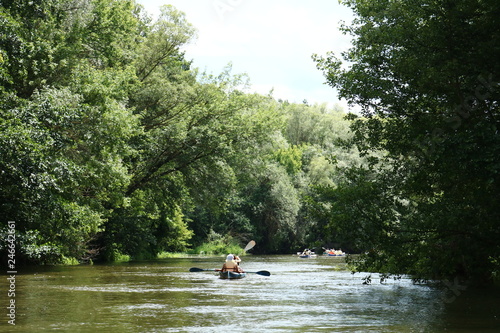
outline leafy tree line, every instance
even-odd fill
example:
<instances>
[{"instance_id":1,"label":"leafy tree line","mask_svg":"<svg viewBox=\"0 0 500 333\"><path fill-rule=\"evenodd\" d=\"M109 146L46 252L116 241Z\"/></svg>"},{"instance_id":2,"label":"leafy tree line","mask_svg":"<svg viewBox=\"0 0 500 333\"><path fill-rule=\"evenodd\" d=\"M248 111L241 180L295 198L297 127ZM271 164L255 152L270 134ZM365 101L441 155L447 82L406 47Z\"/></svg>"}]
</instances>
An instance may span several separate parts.
<instances>
[{"instance_id":1,"label":"leafy tree line","mask_svg":"<svg viewBox=\"0 0 500 333\"><path fill-rule=\"evenodd\" d=\"M341 96L363 107L363 116L353 116L353 143L369 159L367 164L346 169L336 187L326 188L316 193L314 213L329 220L328 228L346 241L357 246L364 253L356 262L358 269L397 274L408 273L419 279L465 279L480 283L488 283L498 278L500 270L500 217L498 208L500 203L500 162L499 107L500 37L498 33L500 8L499 1L448 0L432 1L423 0L409 1L378 0L372 1L347 0L342 2L353 9L356 17L351 25L343 27L344 32L353 36L353 48L339 56L332 53L315 59L331 86L338 88Z\"/></svg>"},{"instance_id":2,"label":"leafy tree line","mask_svg":"<svg viewBox=\"0 0 500 333\"><path fill-rule=\"evenodd\" d=\"M5 223L16 220L18 262L41 264L61 262L65 258L75 258L82 262L93 260L116 260L122 253L137 258L151 258L163 251L183 251L212 240L226 239L241 245L251 239L258 241L261 253L287 252L309 242L322 241L314 230L321 230L321 223L308 217L306 202L314 184L331 185L335 180L335 160L341 157L345 165L359 162L352 150L343 150L335 141L349 138L348 124L341 111L320 105L293 104L246 92L247 77L231 74L229 66L219 75L200 73L180 49L196 37L196 32L183 13L170 6L163 6L157 20L152 20L133 0L12 0L0 2L0 213ZM0 231L5 238L5 226Z\"/></svg>"},{"instance_id":3,"label":"leafy tree line","mask_svg":"<svg viewBox=\"0 0 500 333\"><path fill-rule=\"evenodd\" d=\"M133 0L13 0L0 2L0 215L5 222L0 232L5 239L7 221L16 221L17 260L30 263L55 263L71 257L83 262L90 260L115 260L121 253L137 258L151 258L163 251L184 251L208 242L220 249L223 243L243 244L255 238L260 253L292 253L304 246L339 246L362 254L353 262L358 270L395 274L409 273L416 279L463 278L483 283L495 280L500 268L499 185L499 34L500 3L494 0L342 1L353 9L356 19L342 30L353 37L353 47L338 57L332 53L314 58L331 86L337 88L341 97L362 107L362 114L345 117L341 110L320 105L297 104L247 92L247 77L232 74L229 67L218 75L199 72L180 49L196 37L196 31L183 14L170 6L163 6L157 20L153 20Z\"/></svg>"}]
</instances>

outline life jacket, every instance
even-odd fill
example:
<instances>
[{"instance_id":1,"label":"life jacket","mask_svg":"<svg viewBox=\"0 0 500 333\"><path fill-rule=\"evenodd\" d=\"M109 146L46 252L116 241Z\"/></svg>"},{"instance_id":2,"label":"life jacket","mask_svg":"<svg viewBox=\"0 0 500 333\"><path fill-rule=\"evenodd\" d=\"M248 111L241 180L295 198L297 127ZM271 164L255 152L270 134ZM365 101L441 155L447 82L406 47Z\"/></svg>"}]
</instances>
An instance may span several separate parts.
<instances>
[{"instance_id":1,"label":"life jacket","mask_svg":"<svg viewBox=\"0 0 500 333\"><path fill-rule=\"evenodd\" d=\"M236 264L232 267L228 267L227 268L226 263L224 263L221 271L223 272L228 271L239 272L239 266L235 263L233 264Z\"/></svg>"}]
</instances>

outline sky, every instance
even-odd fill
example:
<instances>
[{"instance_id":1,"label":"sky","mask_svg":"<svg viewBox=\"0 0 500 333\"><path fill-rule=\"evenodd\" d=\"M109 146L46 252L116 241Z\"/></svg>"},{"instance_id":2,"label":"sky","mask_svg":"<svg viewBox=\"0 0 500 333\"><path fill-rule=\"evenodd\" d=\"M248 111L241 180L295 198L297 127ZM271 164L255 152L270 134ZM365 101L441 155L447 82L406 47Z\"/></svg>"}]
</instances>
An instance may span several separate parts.
<instances>
[{"instance_id":1,"label":"sky","mask_svg":"<svg viewBox=\"0 0 500 333\"><path fill-rule=\"evenodd\" d=\"M338 103L348 112L347 102L339 100L334 89L325 84L325 78L312 59L312 54L325 55L329 50L338 55L350 47L350 37L342 34L339 29L342 20L348 23L352 20L352 11L335 0L156 0L137 0L150 15L156 15L162 5L169 4L184 12L188 21L198 30L198 38L183 48L187 59L192 59L194 66L213 74L218 74L231 62L233 74L245 73L250 77L251 91L267 95L273 88L273 97L291 102L300 103L306 99L309 104L318 103L327 103L330 107Z\"/></svg>"}]
</instances>

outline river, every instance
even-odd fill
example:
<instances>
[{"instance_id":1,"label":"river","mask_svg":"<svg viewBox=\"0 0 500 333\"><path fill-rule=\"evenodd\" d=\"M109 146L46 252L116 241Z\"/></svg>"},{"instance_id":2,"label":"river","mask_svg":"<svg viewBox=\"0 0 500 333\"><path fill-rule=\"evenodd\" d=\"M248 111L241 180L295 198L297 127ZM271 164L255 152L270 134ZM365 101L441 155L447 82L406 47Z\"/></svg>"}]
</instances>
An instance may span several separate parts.
<instances>
[{"instance_id":1,"label":"river","mask_svg":"<svg viewBox=\"0 0 500 333\"><path fill-rule=\"evenodd\" d=\"M251 273L241 280L222 280L213 272L189 272L190 267L209 269L220 268L224 258L202 257L169 259L106 265L41 267L19 270L15 282L15 327L7 323L8 317L3 315L0 332L40 332L52 330L62 332L232 332L438 332L500 332L500 295L497 291L472 289L461 285L456 281L448 281L448 287L436 287L412 284L409 279L389 280L382 284L375 273L369 286L363 284L364 273L351 274L346 268L343 258L323 257L303 259L291 255L287 256L243 256L242 267L248 271L269 270L272 275L267 277ZM8 283L1 283L2 307L6 314Z\"/></svg>"}]
</instances>

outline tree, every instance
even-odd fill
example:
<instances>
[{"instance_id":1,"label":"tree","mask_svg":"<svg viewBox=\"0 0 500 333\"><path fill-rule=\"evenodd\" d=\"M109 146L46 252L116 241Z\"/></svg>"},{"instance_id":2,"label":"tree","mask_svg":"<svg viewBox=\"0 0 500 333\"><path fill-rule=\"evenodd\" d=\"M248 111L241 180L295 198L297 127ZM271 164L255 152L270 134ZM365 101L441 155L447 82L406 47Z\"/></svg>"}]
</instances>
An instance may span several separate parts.
<instances>
[{"instance_id":1,"label":"tree","mask_svg":"<svg viewBox=\"0 0 500 333\"><path fill-rule=\"evenodd\" d=\"M371 166L379 166L378 175L369 180L384 189L383 197L390 200L382 200L366 195L364 209L372 214L371 227L381 223L388 228L384 237L377 237L377 233L361 236L359 240L372 235L373 255L366 256L363 267L399 273L404 270L422 278L475 278L479 281L490 280L498 268L500 248L495 241L500 234L498 207L500 174L498 125L500 121L498 109L499 87L496 75L500 68L500 37L497 32L500 4L495 1L376 1L343 1L354 10L356 17L351 26L342 29L354 37L353 47L342 55L346 64L330 53L325 57L316 57L318 66L324 73L330 85L339 89L340 96L363 107L363 117L356 117L353 127L356 143L362 153L377 151L384 153L384 159L372 160ZM331 220L331 225L346 232L350 224L342 228L342 220ZM383 217L372 210L374 205L381 212L390 208L394 212ZM362 212L354 213L342 208L347 217L358 218ZM397 244L405 249L406 260L401 260ZM360 187L361 183L350 183L350 187Z\"/></svg>"},{"instance_id":2,"label":"tree","mask_svg":"<svg viewBox=\"0 0 500 333\"><path fill-rule=\"evenodd\" d=\"M74 0L22 1L2 1L0 13L0 214L16 222L20 246L16 253L19 260L34 263L56 263L69 256L84 261L99 259L113 260L123 253L135 258L151 258L161 251L181 251L205 241L214 235L244 243L250 238L261 239L263 253L286 252L313 238L302 201L310 194L311 184L333 185L339 181L334 166L339 157L348 165L355 162L351 152L340 149L338 138L351 138L342 114L323 105L295 104L274 101L271 97L248 93L246 75L232 75L230 65L218 75L199 72L182 51L182 47L195 38L196 32L183 13L170 6L163 6L157 20L148 17L133 0Z\"/></svg>"},{"instance_id":3,"label":"tree","mask_svg":"<svg viewBox=\"0 0 500 333\"><path fill-rule=\"evenodd\" d=\"M86 257L89 244L101 230L109 212L125 203L124 190L130 180L125 162L134 152L128 142L140 132L138 117L126 106L127 96L135 80L135 74L128 66L132 59L127 51L138 24L131 1L76 2L72 1L10 1L1 7L2 33L0 37L0 51L2 55L1 122L2 129L0 162L3 170L0 181L2 192L0 207L2 215L16 221L17 232L27 240L18 251L20 262L48 263L60 260L62 255L80 258ZM43 253L52 260L45 260L36 249L49 249Z\"/></svg>"},{"instance_id":4,"label":"tree","mask_svg":"<svg viewBox=\"0 0 500 333\"><path fill-rule=\"evenodd\" d=\"M142 132L130 141L131 146L139 153L129 159L128 169L131 176L125 195L131 199L131 206L114 212L106 224L100 242L110 258L117 250L138 257L153 256L161 250L178 251L183 249L192 233L187 228L188 224L199 233L207 232L213 228L209 221L224 214L233 197L231 193L236 183L234 166L245 152L252 149L256 142L263 141L268 137L268 128L273 126L262 106L267 103L267 99L259 95L244 93L247 85L245 75L232 75L230 65L219 75L206 74L194 69L179 48L195 37L195 32L182 13L169 6L164 6L157 21L146 25L142 34L144 37L135 66L138 82L129 95L128 105L139 118ZM171 207L178 207L180 214ZM177 243L166 239L178 239ZM172 227L175 220L178 228ZM181 219L184 227L179 227Z\"/></svg>"},{"instance_id":5,"label":"tree","mask_svg":"<svg viewBox=\"0 0 500 333\"><path fill-rule=\"evenodd\" d=\"M256 230L256 239L262 243L261 253L287 253L297 236L296 232L297 226L297 215L301 205L298 192L291 181L285 169L281 166L274 163L267 163L263 165L262 172L256 175L255 182L244 191L251 196L247 199L245 207Z\"/></svg>"}]
</instances>

